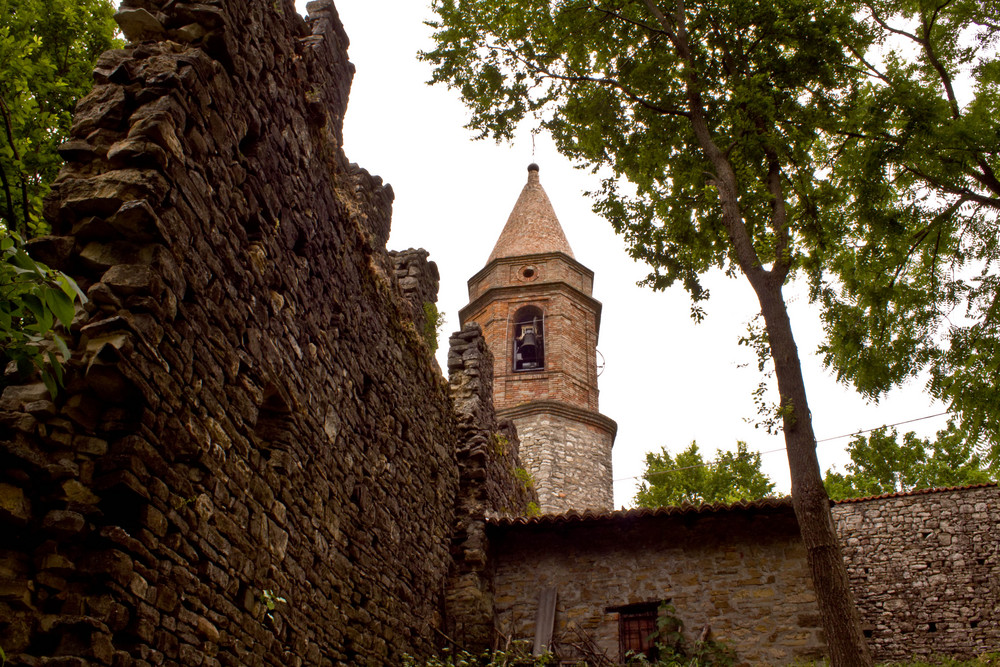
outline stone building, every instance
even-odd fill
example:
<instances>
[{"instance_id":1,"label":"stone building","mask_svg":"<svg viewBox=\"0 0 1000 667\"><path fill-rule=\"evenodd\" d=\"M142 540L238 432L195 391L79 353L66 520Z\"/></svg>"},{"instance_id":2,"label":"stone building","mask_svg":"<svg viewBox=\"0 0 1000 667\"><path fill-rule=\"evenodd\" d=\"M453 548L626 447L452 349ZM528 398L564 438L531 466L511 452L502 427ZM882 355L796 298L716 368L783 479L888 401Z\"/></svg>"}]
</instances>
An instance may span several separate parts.
<instances>
[{"instance_id":1,"label":"stone building","mask_svg":"<svg viewBox=\"0 0 1000 667\"><path fill-rule=\"evenodd\" d=\"M595 666L620 662L627 651L645 649L667 602L689 646L702 636L727 642L747 664L764 665L798 664L823 657L826 648L810 572L790 498L738 503L550 515L531 518L500 517L487 522L499 634L549 648L570 664L581 658ZM936 655L969 656L1000 648L1000 493L995 483L863 498L836 503L833 512L866 637L878 662Z\"/></svg>"},{"instance_id":2,"label":"stone building","mask_svg":"<svg viewBox=\"0 0 1000 667\"><path fill-rule=\"evenodd\" d=\"M542 513L589 509L607 510L613 507L611 453L618 424L599 412L597 349L602 305L592 297L594 273L576 260L550 202L540 183L538 165L528 167L528 179L484 268L468 281L470 303L460 311L461 323L478 322L494 359L494 400L499 418L512 420L520 437L522 460L535 481Z\"/></svg>"}]
</instances>

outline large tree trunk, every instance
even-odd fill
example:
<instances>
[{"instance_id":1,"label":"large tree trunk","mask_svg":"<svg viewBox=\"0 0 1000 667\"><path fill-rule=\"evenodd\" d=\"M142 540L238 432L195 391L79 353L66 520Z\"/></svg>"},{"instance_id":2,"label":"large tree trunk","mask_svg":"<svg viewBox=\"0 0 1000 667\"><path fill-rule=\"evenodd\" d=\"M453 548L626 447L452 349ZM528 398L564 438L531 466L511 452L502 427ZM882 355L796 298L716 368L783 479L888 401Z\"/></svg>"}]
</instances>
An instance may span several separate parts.
<instances>
[{"instance_id":1,"label":"large tree trunk","mask_svg":"<svg viewBox=\"0 0 1000 667\"><path fill-rule=\"evenodd\" d=\"M780 282L765 280L750 280L757 294L764 319L777 379L783 419L783 428L792 484L793 504L805 547L833 666L871 666L872 658L861 629L860 621L832 517L829 498L824 487L816 453L816 445L800 363Z\"/></svg>"},{"instance_id":2,"label":"large tree trunk","mask_svg":"<svg viewBox=\"0 0 1000 667\"><path fill-rule=\"evenodd\" d=\"M682 60L687 64L687 98L691 127L708 160L715 169L713 184L718 190L723 219L735 259L757 295L765 321L781 399L784 432L792 486L793 504L805 547L833 667L869 667L874 663L863 634L832 517L815 450L816 446L800 363L781 289L790 269L790 231L785 209L781 164L778 152L765 144L764 151L768 159L768 172L764 181L773 197L770 225L775 240L774 263L770 271L764 268L745 224L740 205L738 180L727 155L715 142L707 120L696 63L692 55L685 23L684 0L673 0L672 23L659 8L656 0L643 0Z\"/></svg>"}]
</instances>

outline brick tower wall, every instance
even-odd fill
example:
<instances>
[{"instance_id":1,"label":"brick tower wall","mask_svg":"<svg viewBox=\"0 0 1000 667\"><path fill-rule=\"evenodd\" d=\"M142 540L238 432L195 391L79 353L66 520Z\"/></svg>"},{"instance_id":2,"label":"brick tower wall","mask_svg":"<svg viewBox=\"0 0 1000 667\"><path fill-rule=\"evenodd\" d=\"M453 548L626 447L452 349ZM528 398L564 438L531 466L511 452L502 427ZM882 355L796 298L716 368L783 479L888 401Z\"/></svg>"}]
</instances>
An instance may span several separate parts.
<instances>
[{"instance_id":1,"label":"brick tower wall","mask_svg":"<svg viewBox=\"0 0 1000 667\"><path fill-rule=\"evenodd\" d=\"M599 413L596 351L602 305L592 298L593 272L562 252L496 259L469 281L471 303L460 313L464 322L477 322L494 357L495 404L500 415L515 421L522 444L522 457L538 491L541 510L546 513L588 509L600 510L613 508L611 450L617 426ZM544 370L513 371L514 318L517 311L526 306L535 306L544 313Z\"/></svg>"},{"instance_id":2,"label":"brick tower wall","mask_svg":"<svg viewBox=\"0 0 1000 667\"><path fill-rule=\"evenodd\" d=\"M498 411L533 400L556 400L586 410L597 412L599 399L596 351L601 304L590 297L593 276L586 268L564 255L553 253L494 262L470 282L470 293L479 295L462 313L463 322L475 321L480 324L494 358L495 398ZM544 312L545 369L540 371L514 372L512 366L514 316L518 309L530 305L536 306ZM522 276L526 267L533 271L530 280Z\"/></svg>"}]
</instances>

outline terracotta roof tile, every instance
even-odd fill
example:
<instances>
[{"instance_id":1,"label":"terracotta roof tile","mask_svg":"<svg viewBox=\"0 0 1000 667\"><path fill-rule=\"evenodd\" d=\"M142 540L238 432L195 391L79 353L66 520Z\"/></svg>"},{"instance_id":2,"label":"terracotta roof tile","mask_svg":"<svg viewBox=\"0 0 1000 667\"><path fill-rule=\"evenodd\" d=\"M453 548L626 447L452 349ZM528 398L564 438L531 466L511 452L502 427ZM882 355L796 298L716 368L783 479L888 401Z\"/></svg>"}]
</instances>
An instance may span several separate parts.
<instances>
[{"instance_id":1,"label":"terracotta roof tile","mask_svg":"<svg viewBox=\"0 0 1000 667\"><path fill-rule=\"evenodd\" d=\"M525 525L547 525L581 523L611 522L621 520L648 517L693 514L707 514L789 508L793 507L790 496L765 498L752 501L740 501L733 503L720 503L686 504L653 508L638 508L599 512L591 510L581 511L574 510L559 514L548 514L532 517L505 517L489 519L489 523L502 526Z\"/></svg>"},{"instance_id":2,"label":"terracotta roof tile","mask_svg":"<svg viewBox=\"0 0 1000 667\"><path fill-rule=\"evenodd\" d=\"M591 510L581 511L575 510L559 514L548 514L532 517L501 517L488 519L489 524L500 526L552 525L611 522L647 517L698 514L720 514L733 512L792 508L792 500L790 496L765 498L752 501L740 501L733 503L720 503L686 504L653 508L638 508L599 512ZM938 493L942 493L999 486L994 482L961 486L930 488L834 501L834 504L856 503L882 499Z\"/></svg>"},{"instance_id":3,"label":"terracotta roof tile","mask_svg":"<svg viewBox=\"0 0 1000 667\"><path fill-rule=\"evenodd\" d=\"M528 167L528 179L487 262L491 262L496 259L553 252L561 252L575 259L572 251L548 197L540 184L537 165L533 164Z\"/></svg>"}]
</instances>

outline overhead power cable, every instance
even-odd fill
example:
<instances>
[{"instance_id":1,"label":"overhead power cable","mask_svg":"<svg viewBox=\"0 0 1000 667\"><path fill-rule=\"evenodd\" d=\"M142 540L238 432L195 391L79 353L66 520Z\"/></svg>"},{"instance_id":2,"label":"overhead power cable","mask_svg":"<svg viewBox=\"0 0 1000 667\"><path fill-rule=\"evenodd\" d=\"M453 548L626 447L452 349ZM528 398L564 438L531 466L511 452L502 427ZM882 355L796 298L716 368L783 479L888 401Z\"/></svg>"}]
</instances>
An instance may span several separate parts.
<instances>
[{"instance_id":1,"label":"overhead power cable","mask_svg":"<svg viewBox=\"0 0 1000 667\"><path fill-rule=\"evenodd\" d=\"M925 420L950 414L946 411L940 413L902 421L891 424L885 424L881 426L858 430L851 433L815 440L817 444L843 438L856 436L883 428L889 428ZM666 470L655 471L651 473L613 479L613 482L622 482L692 469L703 467L707 467L713 463L713 461ZM757 452L750 452L761 455L785 451L787 447L781 447L775 449Z\"/></svg>"}]
</instances>

